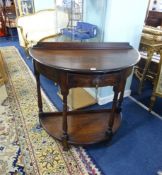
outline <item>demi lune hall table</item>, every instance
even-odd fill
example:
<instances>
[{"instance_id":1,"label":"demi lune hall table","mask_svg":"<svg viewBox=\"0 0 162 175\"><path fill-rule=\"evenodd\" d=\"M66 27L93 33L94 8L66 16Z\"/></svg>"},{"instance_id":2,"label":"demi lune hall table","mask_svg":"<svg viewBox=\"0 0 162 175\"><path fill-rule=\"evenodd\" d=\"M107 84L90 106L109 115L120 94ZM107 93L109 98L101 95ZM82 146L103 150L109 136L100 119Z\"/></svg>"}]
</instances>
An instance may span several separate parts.
<instances>
[{"instance_id":1,"label":"demi lune hall table","mask_svg":"<svg viewBox=\"0 0 162 175\"><path fill-rule=\"evenodd\" d=\"M68 150L70 144L80 144L82 145L96 143L105 140L110 140L117 129L119 128L121 120L121 106L123 99L125 85L127 77L131 74L133 66L140 60L139 53L128 44L130 43L69 43L57 42L51 43L39 42L37 45L30 49L30 54L33 58L34 71L37 83L38 103L40 124L51 136L61 141L63 145L64 150ZM89 110L80 110L68 111L67 104L67 97L70 88L81 87L103 87L106 86L113 86L114 96L111 109ZM41 92L40 89L40 74L41 74L57 83L60 87L61 93L63 97L63 112L43 112Z\"/></svg>"}]
</instances>

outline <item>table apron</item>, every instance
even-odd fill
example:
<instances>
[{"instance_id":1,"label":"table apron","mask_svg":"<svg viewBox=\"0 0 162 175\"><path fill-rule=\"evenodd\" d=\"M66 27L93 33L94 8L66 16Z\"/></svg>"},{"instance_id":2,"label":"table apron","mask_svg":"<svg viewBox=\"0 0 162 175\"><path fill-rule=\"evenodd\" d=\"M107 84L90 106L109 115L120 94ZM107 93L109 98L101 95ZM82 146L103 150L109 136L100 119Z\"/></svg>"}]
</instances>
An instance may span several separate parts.
<instances>
[{"instance_id":1,"label":"table apron","mask_svg":"<svg viewBox=\"0 0 162 175\"><path fill-rule=\"evenodd\" d=\"M68 89L78 87L96 87L113 86L117 85L117 81L120 85L120 81L122 85L122 81L127 79L127 77L131 74L132 68L132 67L121 70L116 72L104 73L105 74L99 73L74 73L66 71L61 71L51 67L43 65L43 64L36 62L35 63L35 67L36 71L45 76L49 79L54 81L54 82L58 84L62 87L62 85Z\"/></svg>"}]
</instances>

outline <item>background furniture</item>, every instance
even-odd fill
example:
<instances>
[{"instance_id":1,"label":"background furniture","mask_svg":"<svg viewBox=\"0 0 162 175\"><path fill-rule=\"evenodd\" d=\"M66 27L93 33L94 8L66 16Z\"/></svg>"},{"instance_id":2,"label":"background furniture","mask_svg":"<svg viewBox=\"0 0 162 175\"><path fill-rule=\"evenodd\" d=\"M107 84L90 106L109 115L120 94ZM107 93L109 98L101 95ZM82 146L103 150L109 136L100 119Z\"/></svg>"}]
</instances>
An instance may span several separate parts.
<instances>
[{"instance_id":1,"label":"background furniture","mask_svg":"<svg viewBox=\"0 0 162 175\"><path fill-rule=\"evenodd\" d=\"M5 22L4 13L4 9L1 5L0 8L0 36L5 36L6 34L6 29Z\"/></svg>"},{"instance_id":2,"label":"background furniture","mask_svg":"<svg viewBox=\"0 0 162 175\"><path fill-rule=\"evenodd\" d=\"M61 32L59 30L67 26L68 22L68 16L66 12L59 10L49 9L47 10L42 10L31 15L18 17L17 21L18 33L20 45L26 49L26 50L34 44L35 44L40 40L43 38L54 35L56 35Z\"/></svg>"},{"instance_id":3,"label":"background furniture","mask_svg":"<svg viewBox=\"0 0 162 175\"><path fill-rule=\"evenodd\" d=\"M75 24L79 21L82 21L83 19L83 11L84 7L83 3L84 5L84 0L74 0L66 1L68 0L64 0L62 1L63 5L62 3L64 9L68 12L68 19L69 17L68 26L66 27L73 29L71 28L75 28L73 27L77 25Z\"/></svg>"},{"instance_id":4,"label":"background furniture","mask_svg":"<svg viewBox=\"0 0 162 175\"><path fill-rule=\"evenodd\" d=\"M148 15L145 22L146 25L154 27L161 26L162 26L162 12L154 11L150 11L149 10Z\"/></svg>"},{"instance_id":5,"label":"background furniture","mask_svg":"<svg viewBox=\"0 0 162 175\"><path fill-rule=\"evenodd\" d=\"M157 97L160 96L158 97L162 97L162 58L161 56L160 62L158 68L158 72L156 77L155 82L153 89L153 94L152 92L151 100L150 104L149 111L151 111L153 107ZM162 55L162 50L159 51L161 52L160 55Z\"/></svg>"},{"instance_id":6,"label":"background furniture","mask_svg":"<svg viewBox=\"0 0 162 175\"><path fill-rule=\"evenodd\" d=\"M18 16L22 16L32 14L35 12L35 7L34 0L14 0L15 7L16 11L16 15Z\"/></svg>"},{"instance_id":7,"label":"background furniture","mask_svg":"<svg viewBox=\"0 0 162 175\"><path fill-rule=\"evenodd\" d=\"M140 94L142 90L144 83L144 82L148 75L148 71L154 54L155 53L161 54L162 45L162 31L159 29L147 26L145 26L143 30L143 31L140 43L140 50L148 52L147 53L147 59L145 63L144 69L142 70L138 67L135 68L135 74L136 76L139 80L139 84L138 93ZM157 73L157 71L155 75L151 74L153 81L155 77ZM161 56L162 58L162 55L160 55L159 59Z\"/></svg>"},{"instance_id":8,"label":"background furniture","mask_svg":"<svg viewBox=\"0 0 162 175\"><path fill-rule=\"evenodd\" d=\"M16 15L15 6L13 5L9 6L11 7L6 7L5 10L5 15L4 13L5 17L5 20L6 24L5 25L7 28L8 33L11 37L15 37L14 36L12 29L15 28L16 28Z\"/></svg>"},{"instance_id":9,"label":"background furniture","mask_svg":"<svg viewBox=\"0 0 162 175\"><path fill-rule=\"evenodd\" d=\"M66 36L70 37L71 39L78 40L90 39L96 37L97 35L97 26L89 23L83 22L77 22L77 25L73 28L65 28L61 30L61 33Z\"/></svg>"},{"instance_id":10,"label":"background furniture","mask_svg":"<svg viewBox=\"0 0 162 175\"><path fill-rule=\"evenodd\" d=\"M127 77L131 74L133 66L139 61L139 53L135 50L127 43L75 43L38 43L37 45L30 49L30 54L34 60L34 69L37 82L38 103L40 123L50 135L62 141L65 150L68 150L68 143L79 144L90 144L111 138L113 133L116 131L120 124L121 118L120 111L121 113L121 106ZM81 87L98 87L109 86L113 86L114 93L114 97L111 109L85 111L67 111L67 97L70 88ZM42 103L42 99L40 89L40 74L43 75L57 83L60 87L63 98L63 112L43 112Z\"/></svg>"},{"instance_id":11,"label":"background furniture","mask_svg":"<svg viewBox=\"0 0 162 175\"><path fill-rule=\"evenodd\" d=\"M14 27L15 29L16 25L16 15L15 6L13 2L11 4L11 2L8 4L6 4L6 1L2 1L4 2L0 4L0 21L1 35L3 36L10 35L12 38L13 36L12 28Z\"/></svg>"},{"instance_id":12,"label":"background furniture","mask_svg":"<svg viewBox=\"0 0 162 175\"><path fill-rule=\"evenodd\" d=\"M151 62L146 75L146 79L150 80L151 81L155 81L153 80L155 76L157 73L160 55L159 55L155 53L154 52L153 59L152 57ZM138 67L138 71L142 73L145 67L147 60L147 53L143 51L140 51L140 54L141 58L139 62L135 67L135 71Z\"/></svg>"}]
</instances>

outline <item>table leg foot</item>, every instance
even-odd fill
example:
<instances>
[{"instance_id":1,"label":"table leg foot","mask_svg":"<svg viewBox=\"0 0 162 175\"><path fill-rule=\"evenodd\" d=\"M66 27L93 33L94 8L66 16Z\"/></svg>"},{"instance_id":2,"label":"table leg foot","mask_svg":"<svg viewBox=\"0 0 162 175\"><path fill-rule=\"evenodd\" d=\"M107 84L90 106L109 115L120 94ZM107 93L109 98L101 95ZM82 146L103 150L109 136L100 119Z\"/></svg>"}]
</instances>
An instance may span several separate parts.
<instances>
[{"instance_id":1,"label":"table leg foot","mask_svg":"<svg viewBox=\"0 0 162 175\"><path fill-rule=\"evenodd\" d=\"M43 128L42 124L39 119L39 124L40 128Z\"/></svg>"},{"instance_id":2,"label":"table leg foot","mask_svg":"<svg viewBox=\"0 0 162 175\"><path fill-rule=\"evenodd\" d=\"M64 151L68 151L69 149L69 145L67 141L68 139L68 135L67 134L63 134L62 141L63 149Z\"/></svg>"},{"instance_id":3,"label":"table leg foot","mask_svg":"<svg viewBox=\"0 0 162 175\"><path fill-rule=\"evenodd\" d=\"M110 139L108 140L111 140L113 135L112 129L109 128L106 132L106 136Z\"/></svg>"},{"instance_id":4,"label":"table leg foot","mask_svg":"<svg viewBox=\"0 0 162 175\"><path fill-rule=\"evenodd\" d=\"M154 95L152 95L151 98L151 100L149 108L149 112L151 112L156 100L156 96Z\"/></svg>"},{"instance_id":5,"label":"table leg foot","mask_svg":"<svg viewBox=\"0 0 162 175\"><path fill-rule=\"evenodd\" d=\"M43 128L40 118L42 117L42 112L40 113L39 111L39 122L40 128Z\"/></svg>"},{"instance_id":6,"label":"table leg foot","mask_svg":"<svg viewBox=\"0 0 162 175\"><path fill-rule=\"evenodd\" d=\"M140 95L142 91L143 85L140 83L138 90L138 94ZM143 83L143 82L142 81L142 83Z\"/></svg>"}]
</instances>

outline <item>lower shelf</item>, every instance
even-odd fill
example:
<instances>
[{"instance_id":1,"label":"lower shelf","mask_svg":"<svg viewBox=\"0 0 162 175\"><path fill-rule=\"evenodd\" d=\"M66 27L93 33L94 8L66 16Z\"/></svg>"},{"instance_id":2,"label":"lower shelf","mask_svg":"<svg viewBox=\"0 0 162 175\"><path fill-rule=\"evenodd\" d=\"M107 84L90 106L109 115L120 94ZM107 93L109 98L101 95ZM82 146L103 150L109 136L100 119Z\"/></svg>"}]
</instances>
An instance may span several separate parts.
<instances>
[{"instance_id":1,"label":"lower shelf","mask_svg":"<svg viewBox=\"0 0 162 175\"><path fill-rule=\"evenodd\" d=\"M68 120L68 134L69 138L68 139L68 143L73 144L77 144L81 145L90 144L96 143L104 140L109 139L107 135L106 137L106 132L108 127L108 123L110 116L111 112L93 112L83 113L83 112L79 114L79 113L74 114L72 113L68 114L67 118ZM42 126L46 131L48 134L57 139L61 141L62 135L62 117L61 113L60 113L53 115L43 114L40 118L40 122ZM115 118L113 128L113 134L119 128L121 121L121 117L120 113L115 112Z\"/></svg>"}]
</instances>

